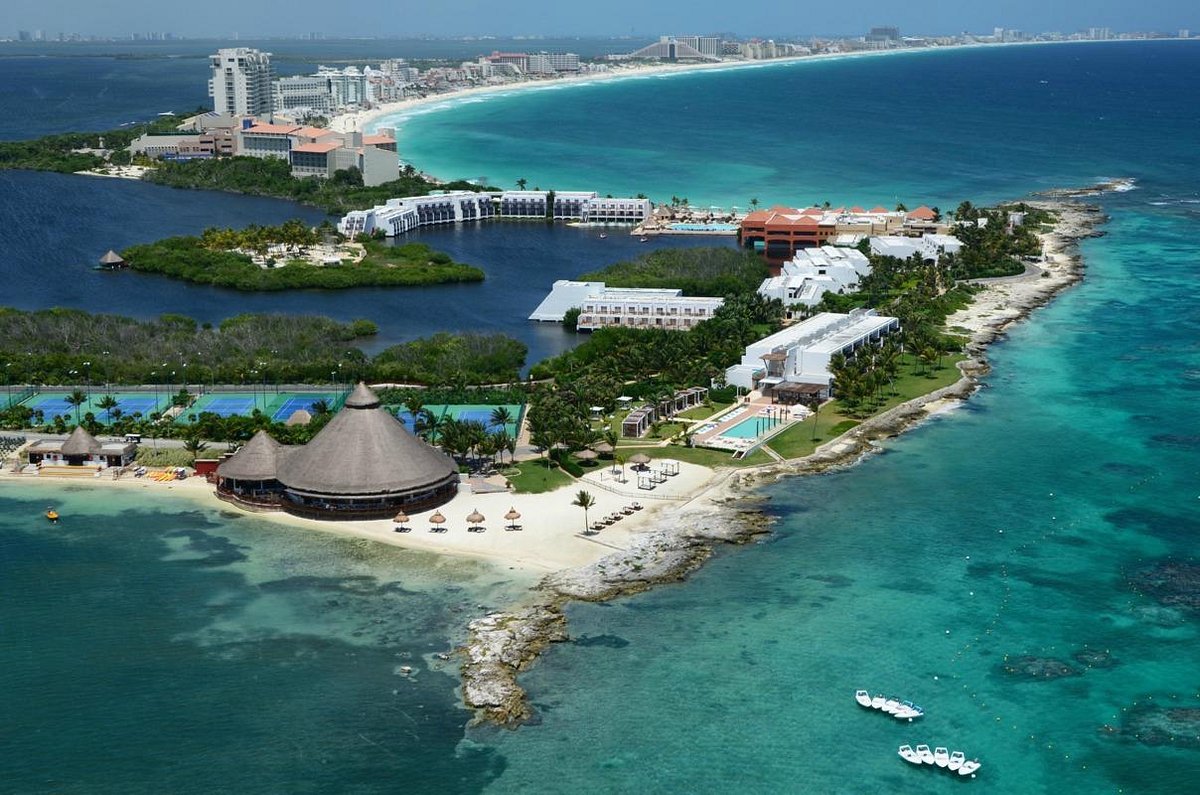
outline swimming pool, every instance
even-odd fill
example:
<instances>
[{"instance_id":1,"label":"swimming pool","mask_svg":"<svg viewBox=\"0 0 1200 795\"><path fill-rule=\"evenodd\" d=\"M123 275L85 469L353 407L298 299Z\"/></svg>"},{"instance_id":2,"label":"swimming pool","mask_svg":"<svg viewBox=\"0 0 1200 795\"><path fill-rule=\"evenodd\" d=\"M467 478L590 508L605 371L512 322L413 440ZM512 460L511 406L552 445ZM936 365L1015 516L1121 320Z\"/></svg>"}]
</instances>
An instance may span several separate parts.
<instances>
[{"instance_id":1,"label":"swimming pool","mask_svg":"<svg viewBox=\"0 0 1200 795\"><path fill-rule=\"evenodd\" d=\"M674 223L669 225L670 230L681 231L706 232L729 232L736 231L739 227L738 225L726 223L713 223L709 224L697 223Z\"/></svg>"},{"instance_id":2,"label":"swimming pool","mask_svg":"<svg viewBox=\"0 0 1200 795\"><path fill-rule=\"evenodd\" d=\"M722 432L719 436L742 439L754 439L766 432L778 427L780 423L771 424L768 418L756 416L746 419Z\"/></svg>"}]
</instances>

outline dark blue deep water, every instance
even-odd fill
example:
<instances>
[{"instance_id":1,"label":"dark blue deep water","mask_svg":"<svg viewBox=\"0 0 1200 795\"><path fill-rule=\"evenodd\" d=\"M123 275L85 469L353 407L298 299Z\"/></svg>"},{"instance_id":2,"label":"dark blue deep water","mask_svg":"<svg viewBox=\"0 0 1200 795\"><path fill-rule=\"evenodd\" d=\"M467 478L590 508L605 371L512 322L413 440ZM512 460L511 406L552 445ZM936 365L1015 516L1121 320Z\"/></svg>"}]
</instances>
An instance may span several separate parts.
<instances>
[{"instance_id":1,"label":"dark blue deep water","mask_svg":"<svg viewBox=\"0 0 1200 795\"><path fill-rule=\"evenodd\" d=\"M131 492L97 501L59 487L0 486L0 782L17 792L405 791L474 792L921 792L1170 793L1190 791L1200 770L1194 723L1161 738L1133 734L1133 716L1158 708L1200 710L1200 617L1148 594L1138 573L1165 561L1198 562L1200 315L1197 284L1200 151L1200 42L1150 42L991 49L838 61L527 93L407 120L404 134L418 164L435 172L680 196L717 203L839 201L986 201L1111 175L1137 178L1137 190L1096 199L1111 217L1104 236L1083 245L1088 277L992 349L993 372L972 402L925 425L853 470L768 487L778 531L765 543L721 554L689 582L611 604L570 607L573 636L594 640L556 646L524 677L542 720L515 733L464 729L451 675L420 655L448 646L477 604L499 604L521 586L498 573L205 512ZM140 186L58 177L3 175L5 219L25 211L53 226L35 257L5 264L5 303L44 305L114 238L139 240L155 206L218 205L200 194L162 195ZM985 764L971 783L904 765L895 746L923 742L960 748ZM90 241L57 209L90 189L138 197L111 221L87 221ZM857 709L851 695L859 686L914 697L928 713L911 727ZM232 312L242 301L169 285L155 293L174 311ZM485 326L500 305L485 291L513 289L497 278L460 306L438 306L463 327ZM1069 662L1078 675L1050 680L1013 677L1004 661L1027 656ZM37 520L50 498L68 509L72 522L55 530ZM472 239L484 267L490 236L445 232L443 248ZM599 242L554 246L565 262L592 257ZM420 668L415 683L394 673L404 663ZM11 201L14 184L41 202ZM372 315L372 301L360 301L351 316ZM56 263L45 247L78 252Z\"/></svg>"}]
</instances>

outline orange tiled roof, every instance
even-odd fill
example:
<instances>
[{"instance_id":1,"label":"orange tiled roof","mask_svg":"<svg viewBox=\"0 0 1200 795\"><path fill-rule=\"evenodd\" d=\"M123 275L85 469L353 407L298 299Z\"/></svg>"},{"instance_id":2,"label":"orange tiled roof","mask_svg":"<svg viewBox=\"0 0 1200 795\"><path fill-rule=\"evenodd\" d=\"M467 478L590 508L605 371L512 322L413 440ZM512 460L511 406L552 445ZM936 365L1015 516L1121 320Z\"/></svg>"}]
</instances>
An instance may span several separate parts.
<instances>
[{"instance_id":1,"label":"orange tiled roof","mask_svg":"<svg viewBox=\"0 0 1200 795\"><path fill-rule=\"evenodd\" d=\"M931 221L935 219L936 215L931 209L923 205L908 213L907 217L910 219Z\"/></svg>"},{"instance_id":2,"label":"orange tiled roof","mask_svg":"<svg viewBox=\"0 0 1200 795\"><path fill-rule=\"evenodd\" d=\"M334 141L329 142L304 143L293 147L291 151L295 152L318 153L327 153L341 147L340 142Z\"/></svg>"},{"instance_id":3,"label":"orange tiled roof","mask_svg":"<svg viewBox=\"0 0 1200 795\"><path fill-rule=\"evenodd\" d=\"M395 139L389 136L376 134L374 135L363 135L363 141L364 145L373 146L391 144L395 144Z\"/></svg>"},{"instance_id":4,"label":"orange tiled roof","mask_svg":"<svg viewBox=\"0 0 1200 795\"><path fill-rule=\"evenodd\" d=\"M321 138L336 134L332 131L327 129L307 126L294 129L293 134L298 136L310 138Z\"/></svg>"},{"instance_id":5,"label":"orange tiled roof","mask_svg":"<svg viewBox=\"0 0 1200 795\"><path fill-rule=\"evenodd\" d=\"M265 123L257 123L241 132L245 133L266 134L290 134L302 128L286 125L280 125Z\"/></svg>"}]
</instances>

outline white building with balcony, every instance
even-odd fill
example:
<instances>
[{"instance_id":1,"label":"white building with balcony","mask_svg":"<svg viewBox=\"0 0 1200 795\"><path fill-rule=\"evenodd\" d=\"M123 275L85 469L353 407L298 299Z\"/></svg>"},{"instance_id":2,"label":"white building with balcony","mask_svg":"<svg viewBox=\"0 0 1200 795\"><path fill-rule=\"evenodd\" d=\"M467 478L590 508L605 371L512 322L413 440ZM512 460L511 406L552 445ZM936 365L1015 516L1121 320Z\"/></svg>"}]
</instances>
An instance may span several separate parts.
<instances>
[{"instance_id":1,"label":"white building with balcony","mask_svg":"<svg viewBox=\"0 0 1200 795\"><path fill-rule=\"evenodd\" d=\"M779 299L787 306L812 306L820 302L826 291L838 294L855 290L861 278L869 274L871 270L869 258L857 249L827 246L798 250L790 261L781 266L781 275L764 280L757 291L765 297Z\"/></svg>"},{"instance_id":2,"label":"white building with balcony","mask_svg":"<svg viewBox=\"0 0 1200 795\"><path fill-rule=\"evenodd\" d=\"M919 237L889 236L878 236L869 238L872 253L879 256L888 256L900 259L908 259L915 255L920 255L922 259L937 262L943 254L956 254L961 251L962 242L955 236L943 234L925 234Z\"/></svg>"},{"instance_id":3,"label":"white building with balcony","mask_svg":"<svg viewBox=\"0 0 1200 795\"><path fill-rule=\"evenodd\" d=\"M386 203L368 210L352 211L342 218L338 225L339 232L346 236L369 235L380 229L387 237L396 237L422 226L471 221L492 218L495 212L491 194L465 191L455 191L424 196L391 199Z\"/></svg>"},{"instance_id":4,"label":"white building with balcony","mask_svg":"<svg viewBox=\"0 0 1200 795\"><path fill-rule=\"evenodd\" d=\"M645 198L628 198L594 197L584 205L580 220L586 223L637 224L649 219L653 209L650 200Z\"/></svg>"},{"instance_id":5,"label":"white building with balcony","mask_svg":"<svg viewBox=\"0 0 1200 795\"><path fill-rule=\"evenodd\" d=\"M269 116L273 108L273 72L270 62L271 54L248 48L223 48L210 57L211 76L208 83L208 95L213 98L213 107L216 112L244 116Z\"/></svg>"},{"instance_id":6,"label":"white building with balcony","mask_svg":"<svg viewBox=\"0 0 1200 795\"><path fill-rule=\"evenodd\" d=\"M900 330L900 323L897 318L881 316L868 309L857 309L848 314L822 313L754 342L746 348L740 363L727 369L725 379L727 384L749 390L761 389L766 396L775 388L787 389L787 385L814 384L829 388L833 377L828 368L831 357L839 353L849 356L864 345L877 344L886 336Z\"/></svg>"},{"instance_id":7,"label":"white building with balcony","mask_svg":"<svg viewBox=\"0 0 1200 795\"><path fill-rule=\"evenodd\" d=\"M687 330L704 321L712 318L716 311L724 302L724 298L683 296L680 289L636 288L609 288L602 282L585 282L569 280L558 280L554 284L551 292L530 316L530 321L561 322L568 310L575 308L581 310L576 327L581 330L592 330L609 327L621 327L646 329Z\"/></svg>"}]
</instances>

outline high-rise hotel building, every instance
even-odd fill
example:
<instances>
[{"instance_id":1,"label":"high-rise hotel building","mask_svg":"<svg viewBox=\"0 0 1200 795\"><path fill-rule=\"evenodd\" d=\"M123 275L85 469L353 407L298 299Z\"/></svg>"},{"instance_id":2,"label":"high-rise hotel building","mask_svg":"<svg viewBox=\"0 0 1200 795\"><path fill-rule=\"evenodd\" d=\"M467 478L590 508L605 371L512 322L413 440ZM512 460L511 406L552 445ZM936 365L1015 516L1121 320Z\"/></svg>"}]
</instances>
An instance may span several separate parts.
<instances>
[{"instance_id":1,"label":"high-rise hotel building","mask_svg":"<svg viewBox=\"0 0 1200 795\"><path fill-rule=\"evenodd\" d=\"M209 58L213 76L209 79L209 94L213 99L214 112L236 115L248 115L269 118L273 108L272 71L269 53L247 48L229 48L220 50Z\"/></svg>"}]
</instances>

